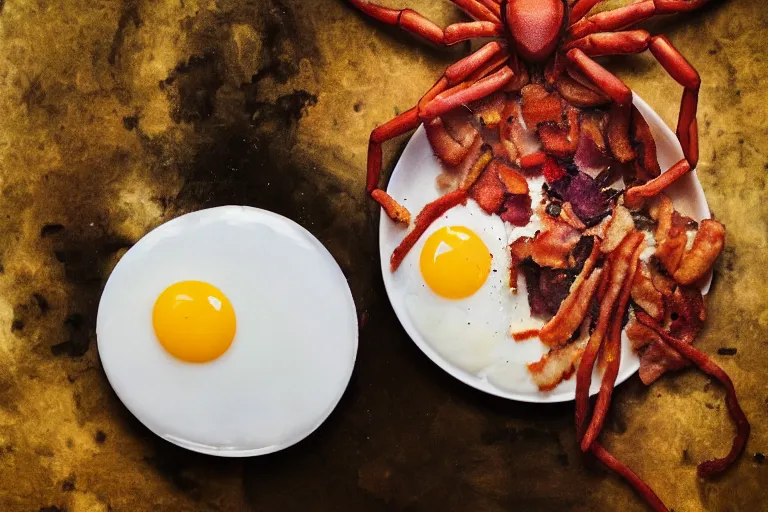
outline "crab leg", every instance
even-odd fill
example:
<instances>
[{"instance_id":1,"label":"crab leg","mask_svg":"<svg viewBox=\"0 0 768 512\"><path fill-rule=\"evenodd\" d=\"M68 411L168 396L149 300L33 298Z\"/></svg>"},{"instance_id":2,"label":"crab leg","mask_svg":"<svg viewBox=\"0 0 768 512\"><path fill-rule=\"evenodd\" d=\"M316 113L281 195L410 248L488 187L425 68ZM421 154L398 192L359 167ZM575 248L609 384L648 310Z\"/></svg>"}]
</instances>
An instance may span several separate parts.
<instances>
[{"instance_id":1,"label":"crab leg","mask_svg":"<svg viewBox=\"0 0 768 512\"><path fill-rule=\"evenodd\" d=\"M655 0L656 10L657 14L670 14L680 12L688 12L699 8L709 2L709 0Z\"/></svg>"},{"instance_id":2,"label":"crab leg","mask_svg":"<svg viewBox=\"0 0 768 512\"><path fill-rule=\"evenodd\" d=\"M701 80L698 73L665 36L656 36L651 39L649 48L652 54L673 79L684 87L677 127L677 135L682 147L685 156L691 167L695 168L698 161L698 128L696 116L697 112L698 97Z\"/></svg>"},{"instance_id":3,"label":"crab leg","mask_svg":"<svg viewBox=\"0 0 768 512\"><path fill-rule=\"evenodd\" d=\"M569 29L567 34L570 39L578 39L597 32L611 32L625 28L640 22L653 16L656 11L656 7L653 0L646 0L639 3L632 4L617 9L596 14L583 19L572 25Z\"/></svg>"},{"instance_id":4,"label":"crab leg","mask_svg":"<svg viewBox=\"0 0 768 512\"><path fill-rule=\"evenodd\" d=\"M449 0L474 19L480 21L488 21L496 23L500 23L500 9L497 5L498 14L493 12L482 2L478 0Z\"/></svg>"},{"instance_id":5,"label":"crab leg","mask_svg":"<svg viewBox=\"0 0 768 512\"><path fill-rule=\"evenodd\" d=\"M476 37L489 37L503 34L503 28L500 24L489 21L458 23L450 25L444 30L417 12L410 9L393 9L373 4L363 0L346 0L365 14L377 20L390 25L397 26L408 32L425 39L437 45L450 45Z\"/></svg>"},{"instance_id":6,"label":"crab leg","mask_svg":"<svg viewBox=\"0 0 768 512\"><path fill-rule=\"evenodd\" d=\"M567 58L602 91L616 103L620 106L627 106L631 104L632 100L632 91L622 81L588 56L580 49L574 48L567 53Z\"/></svg>"},{"instance_id":7,"label":"crab leg","mask_svg":"<svg viewBox=\"0 0 768 512\"><path fill-rule=\"evenodd\" d=\"M458 61L447 68L443 76L447 79L448 85L454 85L464 80L488 62L497 55L501 53L506 55L505 44L493 40L470 55Z\"/></svg>"},{"instance_id":8,"label":"crab leg","mask_svg":"<svg viewBox=\"0 0 768 512\"><path fill-rule=\"evenodd\" d=\"M575 4L571 7L569 20L571 25L575 24L580 20L597 4L604 0L577 0Z\"/></svg>"},{"instance_id":9,"label":"crab leg","mask_svg":"<svg viewBox=\"0 0 768 512\"><path fill-rule=\"evenodd\" d=\"M515 73L507 66L504 67L492 74L468 86L464 83L452 89L446 91L438 95L431 101L426 104L420 115L423 120L431 119L456 108L462 105L485 97L502 89L513 77Z\"/></svg>"},{"instance_id":10,"label":"crab leg","mask_svg":"<svg viewBox=\"0 0 768 512\"><path fill-rule=\"evenodd\" d=\"M583 51L587 56L594 57L609 55L639 53L648 49L651 39L649 32L642 30L634 30L630 31L610 32L603 32L591 34L582 38L574 40L564 45L564 51L568 52L572 49L577 48Z\"/></svg>"},{"instance_id":11,"label":"crab leg","mask_svg":"<svg viewBox=\"0 0 768 512\"><path fill-rule=\"evenodd\" d=\"M382 164L382 143L416 128L420 123L418 115L418 109L415 107L372 130L369 141L367 172L367 190L369 193L377 188Z\"/></svg>"},{"instance_id":12,"label":"crab leg","mask_svg":"<svg viewBox=\"0 0 768 512\"><path fill-rule=\"evenodd\" d=\"M588 56L596 56L638 53L648 49L672 78L684 87L677 128L677 134L685 156L693 169L698 161L698 129L696 117L699 91L701 80L697 72L664 35L651 37L645 30L632 31L611 33L595 33L570 42L565 46L566 50L578 49ZM587 62L580 55L574 54L573 61L578 65L583 66L579 61ZM601 84L595 79L596 85Z\"/></svg>"}]
</instances>

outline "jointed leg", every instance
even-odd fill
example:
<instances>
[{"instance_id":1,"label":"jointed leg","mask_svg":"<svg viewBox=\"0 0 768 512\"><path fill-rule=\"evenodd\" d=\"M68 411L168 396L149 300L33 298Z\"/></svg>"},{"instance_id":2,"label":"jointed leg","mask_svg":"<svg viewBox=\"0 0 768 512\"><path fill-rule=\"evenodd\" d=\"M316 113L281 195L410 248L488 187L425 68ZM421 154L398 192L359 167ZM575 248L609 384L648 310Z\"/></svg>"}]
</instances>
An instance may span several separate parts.
<instances>
[{"instance_id":1,"label":"jointed leg","mask_svg":"<svg viewBox=\"0 0 768 512\"><path fill-rule=\"evenodd\" d=\"M462 105L485 97L500 90L514 77L514 73L508 66L504 66L502 69L468 86L466 82L444 92L438 95L431 101L426 104L424 108L419 114L423 120L431 119L456 108Z\"/></svg>"},{"instance_id":2,"label":"jointed leg","mask_svg":"<svg viewBox=\"0 0 768 512\"><path fill-rule=\"evenodd\" d=\"M656 14L670 14L680 12L686 12L694 10L701 7L710 1L708 0L655 0L656 10Z\"/></svg>"},{"instance_id":3,"label":"jointed leg","mask_svg":"<svg viewBox=\"0 0 768 512\"><path fill-rule=\"evenodd\" d=\"M567 54L568 59L603 92L617 104L622 107L631 105L632 99L632 92L622 81L585 54L582 50L576 48L569 51Z\"/></svg>"},{"instance_id":4,"label":"jointed leg","mask_svg":"<svg viewBox=\"0 0 768 512\"><path fill-rule=\"evenodd\" d=\"M490 10L479 0L449 0L455 4L470 16L476 20L481 21L488 21L496 23L500 23L500 17Z\"/></svg>"},{"instance_id":5,"label":"jointed leg","mask_svg":"<svg viewBox=\"0 0 768 512\"><path fill-rule=\"evenodd\" d=\"M397 26L415 35L423 38L437 45L450 45L476 37L490 37L503 35L503 27L497 21L481 21L452 24L444 30L417 12L410 9L392 9L370 3L364 0L348 0L352 5L362 12L377 20L390 25ZM490 15L490 19L494 19L493 14L481 5L477 4L475 0L465 2L475 5Z\"/></svg>"},{"instance_id":6,"label":"jointed leg","mask_svg":"<svg viewBox=\"0 0 768 512\"><path fill-rule=\"evenodd\" d=\"M567 48L574 48L567 55L588 74L583 67L588 55L596 56L635 53L649 49L656 59L675 81L684 87L676 133L681 144L685 156L693 169L698 161L698 130L696 117L699 91L701 81L698 73L665 36L650 37L646 31L636 31L609 33L595 33L567 44ZM585 58L576 52L583 52ZM599 82L595 80L596 85L600 86Z\"/></svg>"},{"instance_id":7,"label":"jointed leg","mask_svg":"<svg viewBox=\"0 0 768 512\"><path fill-rule=\"evenodd\" d=\"M699 75L693 67L679 52L665 36L654 36L651 41L649 48L651 52L664 69L681 85L685 88L683 94L676 133L681 144L685 156L692 168L695 168L698 161L698 127L696 119L699 89L701 82Z\"/></svg>"},{"instance_id":8,"label":"jointed leg","mask_svg":"<svg viewBox=\"0 0 768 512\"><path fill-rule=\"evenodd\" d=\"M609 32L620 30L645 20L653 16L656 11L656 7L653 0L647 0L633 4L613 10L604 12L590 16L579 21L572 25L567 32L570 39L578 39L597 32Z\"/></svg>"},{"instance_id":9,"label":"jointed leg","mask_svg":"<svg viewBox=\"0 0 768 512\"><path fill-rule=\"evenodd\" d=\"M576 0L576 3L571 6L570 12L570 16L569 21L570 25L572 25L579 21L597 4L604 0Z\"/></svg>"},{"instance_id":10,"label":"jointed leg","mask_svg":"<svg viewBox=\"0 0 768 512\"><path fill-rule=\"evenodd\" d=\"M382 161L382 143L416 128L420 123L417 106L413 108L378 127L372 131L369 141L367 172L367 191L370 193L377 189L380 176Z\"/></svg>"}]
</instances>

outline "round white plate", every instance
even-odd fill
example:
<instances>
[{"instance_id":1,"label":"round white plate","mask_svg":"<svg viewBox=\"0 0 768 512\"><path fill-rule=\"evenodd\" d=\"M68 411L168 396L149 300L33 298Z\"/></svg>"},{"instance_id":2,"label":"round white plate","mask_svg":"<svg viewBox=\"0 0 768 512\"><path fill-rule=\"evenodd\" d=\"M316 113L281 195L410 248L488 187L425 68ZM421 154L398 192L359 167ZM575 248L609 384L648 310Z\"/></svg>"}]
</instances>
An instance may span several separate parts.
<instances>
[{"instance_id":1,"label":"round white plate","mask_svg":"<svg viewBox=\"0 0 768 512\"><path fill-rule=\"evenodd\" d=\"M502 350L507 361L504 368L495 368L490 379L487 371L474 372L463 369L447 359L420 334L406 307L406 291L407 279L398 279L398 274L411 272L418 277L418 256L424 241L434 229L428 230L410 252L398 271L393 274L389 267L391 253L405 235L406 230L393 222L382 211L379 231L382 272L386 290L394 310L405 330L420 349L436 364L455 378L479 390L502 397L519 401L549 403L573 400L575 395L575 378L568 379L550 392L540 392L528 375L524 364L537 361L547 350L537 338L518 343L510 338ZM442 171L441 165L434 155L422 125L413 135L394 169L387 188L388 193L407 207L414 216L428 203L440 196L434 181ZM695 171L679 179L667 192L678 211L698 221L711 217L704 193ZM634 103L649 124L657 145L659 165L666 170L683 157L682 149L675 135L652 109L635 94ZM639 358L632 350L628 339L623 335L621 367L615 385L622 383L639 369ZM589 394L595 394L599 390L600 376L595 369ZM708 292L711 280L711 275L702 287L704 295ZM473 347L462 347L468 351Z\"/></svg>"},{"instance_id":2,"label":"round white plate","mask_svg":"<svg viewBox=\"0 0 768 512\"><path fill-rule=\"evenodd\" d=\"M176 218L147 234L123 256L108 280L99 305L97 332L99 355L110 383L125 406L156 435L185 448L210 455L233 457L260 455L281 450L307 437L331 414L349 382L356 356L358 340L356 309L346 279L333 257L313 235L293 221L264 210L241 206L228 206L195 212ZM237 317L237 332L230 348L221 357L204 364L181 362L165 351L156 339L152 325L152 309L157 296L170 284L186 280L202 280L215 285L229 298Z\"/></svg>"}]
</instances>

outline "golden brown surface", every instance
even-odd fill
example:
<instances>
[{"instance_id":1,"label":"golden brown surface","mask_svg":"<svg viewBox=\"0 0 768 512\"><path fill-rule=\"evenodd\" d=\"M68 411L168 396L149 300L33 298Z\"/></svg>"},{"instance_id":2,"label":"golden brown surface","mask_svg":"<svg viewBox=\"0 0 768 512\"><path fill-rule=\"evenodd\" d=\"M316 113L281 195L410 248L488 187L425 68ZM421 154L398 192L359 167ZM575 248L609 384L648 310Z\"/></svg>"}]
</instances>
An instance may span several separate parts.
<instances>
[{"instance_id":1,"label":"golden brown surface","mask_svg":"<svg viewBox=\"0 0 768 512\"><path fill-rule=\"evenodd\" d=\"M113 0L0 0L0 427L0 511L383 510L499 511L504 510L645 510L631 490L605 469L582 459L574 442L572 405L534 406L493 399L456 382L425 358L399 327L382 288L377 257L377 209L363 196L367 132L413 104L447 65L468 49L437 50L363 17L339 0ZM287 215L307 227L327 245L348 276L359 311L367 311L354 378L333 417L309 439L280 454L250 460L220 460L183 451L154 437L124 409L106 382L96 351L94 328L100 290L119 256L148 230L186 211L228 203L260 206ZM719 387L694 370L666 377L647 390L635 376L617 389L603 442L637 471L676 512L765 510L768 505L768 465L753 454L768 452L768 211L766 103L768 5L760 1L734 0L649 25L653 32L665 32L702 74L700 176L714 215L729 228L725 252L716 265L707 326L698 344L731 374L753 430L745 455L724 478L709 483L695 478L696 462L726 452L733 434ZM611 67L673 126L681 91L650 56L615 59ZM448 1L390 0L386 4L414 7L442 25L462 17ZM405 139L386 146L385 159L390 169ZM717 355L717 348L736 348L736 355Z\"/></svg>"}]
</instances>

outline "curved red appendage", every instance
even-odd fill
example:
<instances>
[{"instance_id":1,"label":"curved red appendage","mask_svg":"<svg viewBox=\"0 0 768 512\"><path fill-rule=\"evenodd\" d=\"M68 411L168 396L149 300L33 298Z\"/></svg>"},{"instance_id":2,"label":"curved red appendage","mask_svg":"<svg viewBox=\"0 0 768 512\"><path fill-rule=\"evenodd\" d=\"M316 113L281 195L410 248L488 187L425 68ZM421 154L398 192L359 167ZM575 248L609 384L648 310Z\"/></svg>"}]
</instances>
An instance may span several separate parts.
<instances>
[{"instance_id":1,"label":"curved red appendage","mask_svg":"<svg viewBox=\"0 0 768 512\"><path fill-rule=\"evenodd\" d=\"M348 0L352 5L362 12L386 24L398 26L407 31L428 40L433 43L439 45L444 44L444 32L440 27L417 12L410 9L404 9L400 10L388 8L367 2L363 0Z\"/></svg>"},{"instance_id":2,"label":"curved red appendage","mask_svg":"<svg viewBox=\"0 0 768 512\"><path fill-rule=\"evenodd\" d=\"M452 45L472 38L489 37L499 37L504 35L504 27L500 24L484 21L474 21L476 22L458 23L450 25L444 30L444 41L446 45Z\"/></svg>"},{"instance_id":3,"label":"curved red appendage","mask_svg":"<svg viewBox=\"0 0 768 512\"><path fill-rule=\"evenodd\" d=\"M698 96L701 80L699 74L665 36L656 36L651 39L649 49L657 60L670 75L674 79L685 88L682 99L677 129L677 135L684 153L692 168L695 168L698 161L698 130L696 116L697 112Z\"/></svg>"},{"instance_id":4,"label":"curved red appendage","mask_svg":"<svg viewBox=\"0 0 768 512\"><path fill-rule=\"evenodd\" d=\"M691 170L691 166L685 158L673 165L670 169L642 185L633 187L626 191L625 196L625 200L628 207L632 208L638 205L640 200L644 198L648 198L656 196L682 176Z\"/></svg>"},{"instance_id":5,"label":"curved red appendage","mask_svg":"<svg viewBox=\"0 0 768 512\"><path fill-rule=\"evenodd\" d=\"M499 54L505 51L506 45L497 41L493 41L488 43L470 55L461 59L447 68L444 75L450 85L458 84Z\"/></svg>"},{"instance_id":6,"label":"curved red appendage","mask_svg":"<svg viewBox=\"0 0 768 512\"><path fill-rule=\"evenodd\" d=\"M580 49L587 55L591 57L596 57L610 55L639 53L647 50L651 40L650 33L644 30L634 30L630 31L625 31L608 33L604 32L592 34L570 42L563 46L566 52L574 48Z\"/></svg>"},{"instance_id":7,"label":"curved red appendage","mask_svg":"<svg viewBox=\"0 0 768 512\"><path fill-rule=\"evenodd\" d=\"M585 54L582 50L577 48L569 51L567 54L568 59L598 87L603 92L617 104L621 106L626 106L632 103L632 92L622 81Z\"/></svg>"},{"instance_id":8,"label":"curved red appendage","mask_svg":"<svg viewBox=\"0 0 768 512\"><path fill-rule=\"evenodd\" d=\"M390 259L390 266L392 273L398 269L405 257L413 246L433 222L447 211L457 205L465 203L468 197L467 190L460 188L443 196L428 204L424 208L417 216L414 222L414 227L404 238L398 246L393 252Z\"/></svg>"},{"instance_id":9,"label":"curved red appendage","mask_svg":"<svg viewBox=\"0 0 768 512\"><path fill-rule=\"evenodd\" d=\"M735 461L744 450L751 428L745 414L739 404L733 383L727 374L704 353L684 341L670 335L655 322L650 316L643 312L638 312L636 316L637 320L657 333L664 341L687 359L694 363L703 372L718 380L726 390L726 404L729 412L736 425L737 433L734 438L730 452L723 458L707 460L698 465L697 474L701 477L709 477L717 475L727 470Z\"/></svg>"},{"instance_id":10,"label":"curved red appendage","mask_svg":"<svg viewBox=\"0 0 768 512\"><path fill-rule=\"evenodd\" d=\"M699 8L708 3L711 0L655 0L657 14L670 14L680 12L688 12Z\"/></svg>"},{"instance_id":11,"label":"curved red appendage","mask_svg":"<svg viewBox=\"0 0 768 512\"><path fill-rule=\"evenodd\" d=\"M577 0L575 4L571 7L569 21L570 25L574 24L581 20L595 5L603 1L604 0Z\"/></svg>"},{"instance_id":12,"label":"curved red appendage","mask_svg":"<svg viewBox=\"0 0 768 512\"><path fill-rule=\"evenodd\" d=\"M501 23L500 16L495 14L478 0L449 0L477 21L488 21L496 23Z\"/></svg>"},{"instance_id":13,"label":"curved red appendage","mask_svg":"<svg viewBox=\"0 0 768 512\"><path fill-rule=\"evenodd\" d=\"M373 130L370 136L369 143L367 167L367 191L370 193L378 187L382 163L382 151L381 147L382 143L397 136L405 133L419 126L420 122L418 115L418 109L415 107L411 109Z\"/></svg>"},{"instance_id":14,"label":"curved red appendage","mask_svg":"<svg viewBox=\"0 0 768 512\"><path fill-rule=\"evenodd\" d=\"M568 31L568 39L578 39L597 32L612 32L623 29L647 19L654 15L656 11L656 7L653 0L647 0L633 4L613 10L604 12L587 17L572 25Z\"/></svg>"},{"instance_id":15,"label":"curved red appendage","mask_svg":"<svg viewBox=\"0 0 768 512\"><path fill-rule=\"evenodd\" d=\"M493 0L477 0L495 15L498 20L501 20L500 2Z\"/></svg>"},{"instance_id":16,"label":"curved red appendage","mask_svg":"<svg viewBox=\"0 0 768 512\"><path fill-rule=\"evenodd\" d=\"M591 446L591 451L595 456L598 459L610 469L618 474L634 488L635 490L655 512L669 512L668 509L660 499L648 485L637 476L631 469L616 458L605 449L599 442L595 441Z\"/></svg>"},{"instance_id":17,"label":"curved red appendage","mask_svg":"<svg viewBox=\"0 0 768 512\"><path fill-rule=\"evenodd\" d=\"M514 74L508 66L504 66L502 69L466 87L459 87L443 92L426 104L420 114L422 120L427 120L436 117L462 105L485 97L501 89L513 78Z\"/></svg>"},{"instance_id":18,"label":"curved red appendage","mask_svg":"<svg viewBox=\"0 0 768 512\"><path fill-rule=\"evenodd\" d=\"M600 390L591 421L581 442L582 451L587 451L599 435L602 430L607 413L620 366L621 352L621 335L623 324L624 314L627 308L635 275L639 265L639 258L642 247L642 237L635 237L639 240L630 261L630 269L626 276L614 315L604 353L607 364L604 372Z\"/></svg>"}]
</instances>

